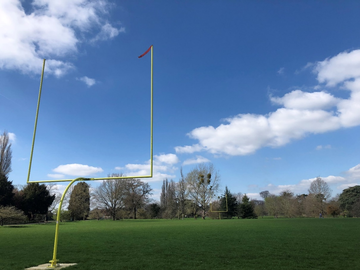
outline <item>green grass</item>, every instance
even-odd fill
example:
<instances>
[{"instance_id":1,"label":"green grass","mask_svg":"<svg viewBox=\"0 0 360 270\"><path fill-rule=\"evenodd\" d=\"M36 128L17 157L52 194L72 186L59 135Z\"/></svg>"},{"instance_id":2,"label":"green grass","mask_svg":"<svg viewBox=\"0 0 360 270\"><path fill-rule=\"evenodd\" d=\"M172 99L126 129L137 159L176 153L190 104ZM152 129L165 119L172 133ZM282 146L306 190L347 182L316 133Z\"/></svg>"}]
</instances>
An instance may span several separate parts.
<instances>
[{"instance_id":1,"label":"green grass","mask_svg":"<svg viewBox=\"0 0 360 270\"><path fill-rule=\"evenodd\" d=\"M247 220L160 220L90 221L62 223L60 227L58 258L61 262L75 262L79 265L68 269L158 269L272 269L360 269L359 245L360 241L360 219L351 219L329 218L327 219L269 219ZM55 224L31 225L15 227L0 227L0 270L16 270L48 262L52 258Z\"/></svg>"}]
</instances>

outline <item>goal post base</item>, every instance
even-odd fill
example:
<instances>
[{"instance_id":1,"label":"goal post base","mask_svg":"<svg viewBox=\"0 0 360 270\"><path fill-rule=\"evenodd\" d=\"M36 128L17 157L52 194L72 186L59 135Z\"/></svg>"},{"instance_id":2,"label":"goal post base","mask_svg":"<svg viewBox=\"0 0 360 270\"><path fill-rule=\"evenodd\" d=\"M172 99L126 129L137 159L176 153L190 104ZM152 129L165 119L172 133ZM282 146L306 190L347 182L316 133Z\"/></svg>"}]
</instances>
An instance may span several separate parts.
<instances>
[{"instance_id":1,"label":"goal post base","mask_svg":"<svg viewBox=\"0 0 360 270\"><path fill-rule=\"evenodd\" d=\"M78 263L59 263L54 267L51 266L51 264L47 263L24 269L27 270L43 270L48 269L46 270L53 269L63 269L72 266L76 265Z\"/></svg>"}]
</instances>

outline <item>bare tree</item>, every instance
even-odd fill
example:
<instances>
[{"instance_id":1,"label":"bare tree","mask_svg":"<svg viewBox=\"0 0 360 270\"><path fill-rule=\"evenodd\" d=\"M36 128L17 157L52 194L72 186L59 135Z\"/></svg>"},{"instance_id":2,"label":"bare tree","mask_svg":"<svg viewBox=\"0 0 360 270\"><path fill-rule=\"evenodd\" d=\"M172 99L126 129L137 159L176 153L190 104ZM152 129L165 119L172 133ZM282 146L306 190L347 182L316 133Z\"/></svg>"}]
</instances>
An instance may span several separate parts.
<instances>
[{"instance_id":1,"label":"bare tree","mask_svg":"<svg viewBox=\"0 0 360 270\"><path fill-rule=\"evenodd\" d=\"M187 196L187 188L185 179L183 175L182 169L181 167L180 172L181 178L177 184L176 187L176 196L178 200L179 206L179 212L183 218L185 214L185 208Z\"/></svg>"},{"instance_id":2,"label":"bare tree","mask_svg":"<svg viewBox=\"0 0 360 270\"><path fill-rule=\"evenodd\" d=\"M11 144L9 141L9 136L7 132L5 130L1 136L0 134L0 174L2 174L7 177L10 172L12 171L11 168L11 163L12 155Z\"/></svg>"},{"instance_id":3,"label":"bare tree","mask_svg":"<svg viewBox=\"0 0 360 270\"><path fill-rule=\"evenodd\" d=\"M133 219L136 219L137 215L137 212L140 207L145 206L148 201L150 195L152 190L149 184L143 182L139 179L127 179L125 183L124 189L125 201L124 201L127 208L130 209L133 214Z\"/></svg>"},{"instance_id":4,"label":"bare tree","mask_svg":"<svg viewBox=\"0 0 360 270\"><path fill-rule=\"evenodd\" d=\"M331 196L331 190L327 183L319 177L317 177L316 180L312 181L310 187L308 191L310 195L311 194L317 195L319 194L323 195L323 196L325 200L330 198Z\"/></svg>"},{"instance_id":5,"label":"bare tree","mask_svg":"<svg viewBox=\"0 0 360 270\"><path fill-rule=\"evenodd\" d=\"M324 214L325 210L325 201L331 197L331 190L327 183L319 177L317 177L316 180L312 181L312 182L308 191L309 193L315 197L317 202L315 206L319 212L320 213Z\"/></svg>"},{"instance_id":6,"label":"bare tree","mask_svg":"<svg viewBox=\"0 0 360 270\"><path fill-rule=\"evenodd\" d=\"M56 184L51 183L46 185L48 190L51 195L55 195L55 198L53 202L49 208L49 212L53 212L60 202L62 194L58 191L58 185Z\"/></svg>"},{"instance_id":7,"label":"bare tree","mask_svg":"<svg viewBox=\"0 0 360 270\"><path fill-rule=\"evenodd\" d=\"M189 172L185 178L188 190L189 196L194 202L194 215L199 208L202 212L202 218L205 219L206 210L211 200L218 190L219 188L220 176L212 164L207 165L205 164L199 164L196 168Z\"/></svg>"},{"instance_id":8,"label":"bare tree","mask_svg":"<svg viewBox=\"0 0 360 270\"><path fill-rule=\"evenodd\" d=\"M161 205L162 214L163 218L172 218L176 216L177 205L176 190L175 186L175 182L172 180L164 179L166 180L163 180L162 190L160 198L161 198Z\"/></svg>"},{"instance_id":9,"label":"bare tree","mask_svg":"<svg viewBox=\"0 0 360 270\"><path fill-rule=\"evenodd\" d=\"M125 194L124 196L125 186L125 179L120 179L118 180L105 180L101 183L99 187L95 189L93 194L95 199L99 205L107 210L110 214L113 220L115 220L117 212L124 207L124 202ZM113 174L108 177L121 177L123 174Z\"/></svg>"}]
</instances>

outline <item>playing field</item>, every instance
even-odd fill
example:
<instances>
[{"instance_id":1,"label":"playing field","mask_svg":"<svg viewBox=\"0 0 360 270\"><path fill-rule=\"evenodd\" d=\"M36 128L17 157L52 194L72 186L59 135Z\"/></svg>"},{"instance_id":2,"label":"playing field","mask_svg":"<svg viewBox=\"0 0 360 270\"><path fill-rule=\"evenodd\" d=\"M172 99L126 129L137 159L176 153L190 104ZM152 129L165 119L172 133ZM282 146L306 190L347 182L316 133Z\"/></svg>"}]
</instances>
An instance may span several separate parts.
<instances>
[{"instance_id":1,"label":"playing field","mask_svg":"<svg viewBox=\"0 0 360 270\"><path fill-rule=\"evenodd\" d=\"M285 269L360 269L360 219L329 218L325 219L261 219L255 220L167 220L86 221L62 223L60 227L58 255L60 262L75 262L79 265L66 269L162 269ZM9 226L0 227L0 270L14 270L46 263L52 258L55 223L43 225Z\"/></svg>"}]
</instances>

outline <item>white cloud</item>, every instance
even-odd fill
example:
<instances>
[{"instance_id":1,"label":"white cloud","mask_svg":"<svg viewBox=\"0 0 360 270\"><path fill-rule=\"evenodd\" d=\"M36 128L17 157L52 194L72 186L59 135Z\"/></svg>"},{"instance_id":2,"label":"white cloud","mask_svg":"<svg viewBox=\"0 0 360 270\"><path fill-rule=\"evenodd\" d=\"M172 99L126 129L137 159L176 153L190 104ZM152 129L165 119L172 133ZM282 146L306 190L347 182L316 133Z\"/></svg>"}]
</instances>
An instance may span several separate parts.
<instances>
[{"instance_id":1,"label":"white cloud","mask_svg":"<svg viewBox=\"0 0 360 270\"><path fill-rule=\"evenodd\" d=\"M59 178L63 178L66 177L62 174L47 174L48 177L52 178L61 179Z\"/></svg>"},{"instance_id":2,"label":"white cloud","mask_svg":"<svg viewBox=\"0 0 360 270\"><path fill-rule=\"evenodd\" d=\"M96 82L96 80L88 77L86 76L82 77L78 79L83 82L89 87L93 86Z\"/></svg>"},{"instance_id":3,"label":"white cloud","mask_svg":"<svg viewBox=\"0 0 360 270\"><path fill-rule=\"evenodd\" d=\"M155 163L159 163L174 164L178 163L179 161L178 157L174 154L164 154L160 155L155 155L154 157Z\"/></svg>"},{"instance_id":4,"label":"white cloud","mask_svg":"<svg viewBox=\"0 0 360 270\"><path fill-rule=\"evenodd\" d=\"M358 185L360 185L360 183L346 183L348 184L344 184L337 187L337 189L342 191L343 190L348 188L351 187Z\"/></svg>"},{"instance_id":5,"label":"white cloud","mask_svg":"<svg viewBox=\"0 0 360 270\"><path fill-rule=\"evenodd\" d=\"M204 149L212 153L217 154L224 153L230 155L247 155L253 153L260 148L268 146L272 147L276 147L284 145L295 139L299 139L310 133L322 133L340 128L339 120L329 112L318 110L299 110L282 108L268 115L242 114L226 119L227 124L222 124L216 128L211 126L196 128L188 134L191 138L199 140L201 147L197 147L197 150Z\"/></svg>"},{"instance_id":6,"label":"white cloud","mask_svg":"<svg viewBox=\"0 0 360 270\"><path fill-rule=\"evenodd\" d=\"M360 180L360 164L357 165L351 168L346 172L349 178L354 179Z\"/></svg>"},{"instance_id":7,"label":"white cloud","mask_svg":"<svg viewBox=\"0 0 360 270\"><path fill-rule=\"evenodd\" d=\"M15 142L16 140L16 135L13 133L10 132L8 133L9 139L11 142Z\"/></svg>"},{"instance_id":8,"label":"white cloud","mask_svg":"<svg viewBox=\"0 0 360 270\"><path fill-rule=\"evenodd\" d=\"M327 86L334 86L344 81L354 78L360 78L360 50L354 50L350 52L344 52L340 53L336 56L324 60L316 63L314 68L314 72L317 73L317 78L320 83L326 83Z\"/></svg>"},{"instance_id":9,"label":"white cloud","mask_svg":"<svg viewBox=\"0 0 360 270\"><path fill-rule=\"evenodd\" d=\"M179 160L175 154L163 154L159 155L154 155L153 172L153 178L144 178L143 181L148 182L152 182L161 181L166 178L173 179L177 176L173 173L178 169L173 165L178 164ZM125 164L125 176L133 176L150 175L150 159L148 161L142 164Z\"/></svg>"},{"instance_id":10,"label":"white cloud","mask_svg":"<svg viewBox=\"0 0 360 270\"><path fill-rule=\"evenodd\" d=\"M330 94L323 92L316 92L310 93L299 90L296 90L286 94L282 98L276 97L270 97L271 101L276 104L282 105L286 108L292 109L309 110L324 109L332 107L337 104L339 100Z\"/></svg>"},{"instance_id":11,"label":"white cloud","mask_svg":"<svg viewBox=\"0 0 360 270\"><path fill-rule=\"evenodd\" d=\"M284 74L284 69L286 68L282 67L276 72L280 75Z\"/></svg>"},{"instance_id":12,"label":"white cloud","mask_svg":"<svg viewBox=\"0 0 360 270\"><path fill-rule=\"evenodd\" d=\"M122 27L119 29L115 28L108 23L106 23L106 24L102 26L101 30L98 34L92 41L105 40L111 39L115 37L120 33L123 32L124 34L126 28Z\"/></svg>"},{"instance_id":13,"label":"white cloud","mask_svg":"<svg viewBox=\"0 0 360 270\"><path fill-rule=\"evenodd\" d=\"M7 133L8 135L9 140L12 144L13 143L16 141L16 135L13 133L9 132ZM0 139L4 136L0 135Z\"/></svg>"},{"instance_id":14,"label":"white cloud","mask_svg":"<svg viewBox=\"0 0 360 270\"><path fill-rule=\"evenodd\" d=\"M197 152L203 150L203 147L198 144L194 144L196 145L188 146L179 146L175 147L175 151L178 153L192 153Z\"/></svg>"},{"instance_id":15,"label":"white cloud","mask_svg":"<svg viewBox=\"0 0 360 270\"><path fill-rule=\"evenodd\" d=\"M200 156L196 156L196 158L190 159L185 160L183 163L183 165L189 165L194 164L205 163L210 162L210 160L204 157Z\"/></svg>"},{"instance_id":16,"label":"white cloud","mask_svg":"<svg viewBox=\"0 0 360 270\"><path fill-rule=\"evenodd\" d=\"M65 165L61 165L54 169L53 170L54 172L66 175L77 176L88 176L96 173L103 172L103 169L99 167L95 167L87 165L79 164L67 164Z\"/></svg>"},{"instance_id":17,"label":"white cloud","mask_svg":"<svg viewBox=\"0 0 360 270\"><path fill-rule=\"evenodd\" d=\"M318 74L318 82L333 85L348 79L354 80L345 82L340 88L350 92L350 98L338 98L323 91L309 93L298 90L293 91L281 97L270 97L272 102L284 106L265 115L249 114L241 114L225 119L225 123L217 127L209 126L198 127L186 135L199 142L191 146L179 146L174 149L179 153L192 153L202 151L207 151L214 154L241 155L251 154L264 147L279 147L287 144L294 140L300 139L311 134L318 134L360 125L360 72L357 68L360 64L360 50L340 54L317 64L315 70ZM341 72L341 76L333 75Z\"/></svg>"},{"instance_id":18,"label":"white cloud","mask_svg":"<svg viewBox=\"0 0 360 270\"><path fill-rule=\"evenodd\" d=\"M112 29L109 35L114 37L115 29L111 25L102 18L107 12L109 5L106 1L100 0L63 0L59 1L51 0L36 0L32 1L32 6L35 10L31 14L27 14L24 9L20 0L1 0L0 5L0 69L6 69L19 70L25 73L33 73L37 74L41 72L42 59L47 57L46 72L53 74L58 77L63 75L75 66L71 63L61 60L61 58L69 54L78 52L77 44L86 41L86 35L90 35L97 29ZM123 32L120 28L119 32Z\"/></svg>"},{"instance_id":19,"label":"white cloud","mask_svg":"<svg viewBox=\"0 0 360 270\"><path fill-rule=\"evenodd\" d=\"M260 195L259 193L246 193L247 197L251 199L252 200L263 200L263 199Z\"/></svg>"},{"instance_id":20,"label":"white cloud","mask_svg":"<svg viewBox=\"0 0 360 270\"><path fill-rule=\"evenodd\" d=\"M115 170L123 170L124 168L125 167L121 167L117 166L116 168L115 166Z\"/></svg>"}]
</instances>

